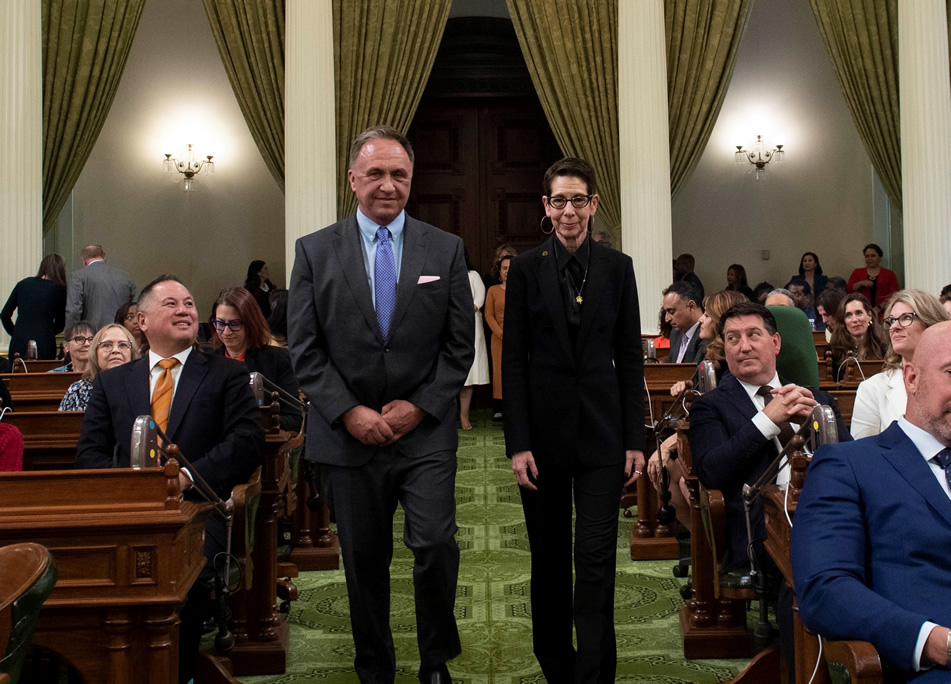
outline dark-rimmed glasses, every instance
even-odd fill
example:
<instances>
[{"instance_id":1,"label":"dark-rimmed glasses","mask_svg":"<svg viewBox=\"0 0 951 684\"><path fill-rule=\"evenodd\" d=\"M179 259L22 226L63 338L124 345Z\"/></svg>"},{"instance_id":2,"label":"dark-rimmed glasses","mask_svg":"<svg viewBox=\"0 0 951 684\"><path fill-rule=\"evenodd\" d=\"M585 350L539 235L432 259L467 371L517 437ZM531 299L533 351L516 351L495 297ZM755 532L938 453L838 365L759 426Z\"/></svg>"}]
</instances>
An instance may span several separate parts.
<instances>
[{"instance_id":1,"label":"dark-rimmed glasses","mask_svg":"<svg viewBox=\"0 0 951 684\"><path fill-rule=\"evenodd\" d=\"M98 344L96 348L110 352L116 347L122 352L131 351L132 345L126 341L112 342L114 341L106 341Z\"/></svg>"},{"instance_id":2,"label":"dark-rimmed glasses","mask_svg":"<svg viewBox=\"0 0 951 684\"><path fill-rule=\"evenodd\" d=\"M242 327L242 322L238 319L227 321L219 319L215 319L212 323L217 332L222 333L227 328L236 333L241 331Z\"/></svg>"},{"instance_id":3,"label":"dark-rimmed glasses","mask_svg":"<svg viewBox=\"0 0 951 684\"><path fill-rule=\"evenodd\" d=\"M886 330L891 329L892 326L896 321L901 327L905 328L909 327L919 316L913 312L909 312L897 317L887 317L883 319L883 323L886 329Z\"/></svg>"},{"instance_id":4,"label":"dark-rimmed glasses","mask_svg":"<svg viewBox=\"0 0 951 684\"><path fill-rule=\"evenodd\" d=\"M81 335L78 335L73 337L68 340L76 344L90 344L94 338L93 336L86 337Z\"/></svg>"},{"instance_id":5,"label":"dark-rimmed glasses","mask_svg":"<svg viewBox=\"0 0 951 684\"><path fill-rule=\"evenodd\" d=\"M548 203L552 208L559 209L564 209L569 201L575 209L581 209L589 204L594 195L579 195L569 198L559 196L549 197L547 199Z\"/></svg>"}]
</instances>

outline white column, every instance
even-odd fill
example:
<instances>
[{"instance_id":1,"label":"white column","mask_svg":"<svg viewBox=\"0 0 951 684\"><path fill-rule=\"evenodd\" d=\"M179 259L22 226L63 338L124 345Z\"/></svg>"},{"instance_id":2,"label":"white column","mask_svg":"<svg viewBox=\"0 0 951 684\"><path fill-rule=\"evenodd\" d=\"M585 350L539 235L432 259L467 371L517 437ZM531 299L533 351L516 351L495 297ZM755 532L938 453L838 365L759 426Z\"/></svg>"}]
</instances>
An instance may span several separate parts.
<instances>
[{"instance_id":1,"label":"white column","mask_svg":"<svg viewBox=\"0 0 951 684\"><path fill-rule=\"evenodd\" d=\"M658 332L657 314L661 301L661 292L671 281L672 246L667 81L664 0L639 0L618 2L618 85L622 232L622 250L633 258L640 300L641 327L643 332Z\"/></svg>"},{"instance_id":2,"label":"white column","mask_svg":"<svg viewBox=\"0 0 951 684\"><path fill-rule=\"evenodd\" d=\"M5 160L0 166L0 307L5 301L17 281L29 275L35 275L42 255L42 89L41 4L35 0L3 0L0 4L0 146ZM0 327L0 345L5 351L10 339Z\"/></svg>"},{"instance_id":3,"label":"white column","mask_svg":"<svg viewBox=\"0 0 951 684\"><path fill-rule=\"evenodd\" d=\"M899 68L901 123L903 214L906 286L919 288L936 295L951 279L951 189L951 97L946 6L945 0L899 0Z\"/></svg>"},{"instance_id":4,"label":"white column","mask_svg":"<svg viewBox=\"0 0 951 684\"><path fill-rule=\"evenodd\" d=\"M286 271L289 281L294 259L294 244L299 237L334 223L337 215L336 200L335 98L332 0L288 0L286 7L285 138L285 237Z\"/></svg>"}]
</instances>

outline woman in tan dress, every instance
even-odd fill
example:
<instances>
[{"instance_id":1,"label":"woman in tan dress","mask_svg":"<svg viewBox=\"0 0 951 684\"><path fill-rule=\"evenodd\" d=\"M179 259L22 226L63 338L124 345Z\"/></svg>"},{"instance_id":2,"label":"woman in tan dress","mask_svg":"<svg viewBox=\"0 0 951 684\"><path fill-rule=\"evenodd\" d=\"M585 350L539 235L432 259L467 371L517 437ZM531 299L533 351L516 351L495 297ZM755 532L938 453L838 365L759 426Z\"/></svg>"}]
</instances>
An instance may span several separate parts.
<instances>
[{"instance_id":1,"label":"woman in tan dress","mask_svg":"<svg viewBox=\"0 0 951 684\"><path fill-rule=\"evenodd\" d=\"M506 255L500 259L499 271L501 279L501 284L492 286L487 292L485 304L485 319L492 331L491 342L491 349L493 369L493 399L497 409L493 416L493 420L501 420L502 414L500 410L502 395L502 340L504 320L506 282L512 256Z\"/></svg>"}]
</instances>

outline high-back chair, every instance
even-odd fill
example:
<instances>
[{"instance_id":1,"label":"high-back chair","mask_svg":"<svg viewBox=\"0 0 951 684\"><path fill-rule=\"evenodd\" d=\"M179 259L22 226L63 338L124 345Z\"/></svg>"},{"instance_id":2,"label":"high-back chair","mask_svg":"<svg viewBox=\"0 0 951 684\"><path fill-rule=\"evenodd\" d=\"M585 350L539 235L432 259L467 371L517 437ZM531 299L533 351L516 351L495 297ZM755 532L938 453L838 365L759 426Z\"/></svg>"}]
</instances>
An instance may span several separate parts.
<instances>
[{"instance_id":1,"label":"high-back chair","mask_svg":"<svg viewBox=\"0 0 951 684\"><path fill-rule=\"evenodd\" d=\"M57 579L56 567L51 555L45 547L32 543L19 543L0 548L0 647L3 655L0 661L0 676L6 676L12 684L18 681L30 646L41 606L52 591Z\"/></svg>"}]
</instances>

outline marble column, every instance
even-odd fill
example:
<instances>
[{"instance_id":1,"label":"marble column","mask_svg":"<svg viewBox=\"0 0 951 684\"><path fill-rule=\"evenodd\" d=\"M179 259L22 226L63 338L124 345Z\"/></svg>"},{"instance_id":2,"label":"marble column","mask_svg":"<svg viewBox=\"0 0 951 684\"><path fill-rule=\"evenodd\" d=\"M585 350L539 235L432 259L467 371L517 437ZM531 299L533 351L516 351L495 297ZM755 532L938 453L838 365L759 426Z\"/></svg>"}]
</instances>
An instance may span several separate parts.
<instances>
[{"instance_id":1,"label":"marble column","mask_svg":"<svg viewBox=\"0 0 951 684\"><path fill-rule=\"evenodd\" d=\"M899 69L901 124L903 213L906 286L919 288L936 295L951 279L951 190L951 92L949 74L948 30L945 0L899 0Z\"/></svg>"},{"instance_id":2,"label":"marble column","mask_svg":"<svg viewBox=\"0 0 951 684\"><path fill-rule=\"evenodd\" d=\"M0 295L1 307L18 280L36 273L42 254L42 90L41 3L34 0L3 0L0 4L0 147L4 156L4 163L0 165ZM5 351L10 339L0 327L0 345Z\"/></svg>"},{"instance_id":3,"label":"marble column","mask_svg":"<svg viewBox=\"0 0 951 684\"><path fill-rule=\"evenodd\" d=\"M645 332L658 332L657 314L661 303L661 291L670 284L672 255L671 209L664 0L638 0L618 3L619 118L621 207L622 221L621 239L623 251L633 257L640 299L641 328Z\"/></svg>"},{"instance_id":4,"label":"marble column","mask_svg":"<svg viewBox=\"0 0 951 684\"><path fill-rule=\"evenodd\" d=\"M299 237L334 223L337 217L336 196L335 104L332 0L288 0L286 6L285 159L285 241L286 267L289 281L294 259L294 244Z\"/></svg>"}]
</instances>

